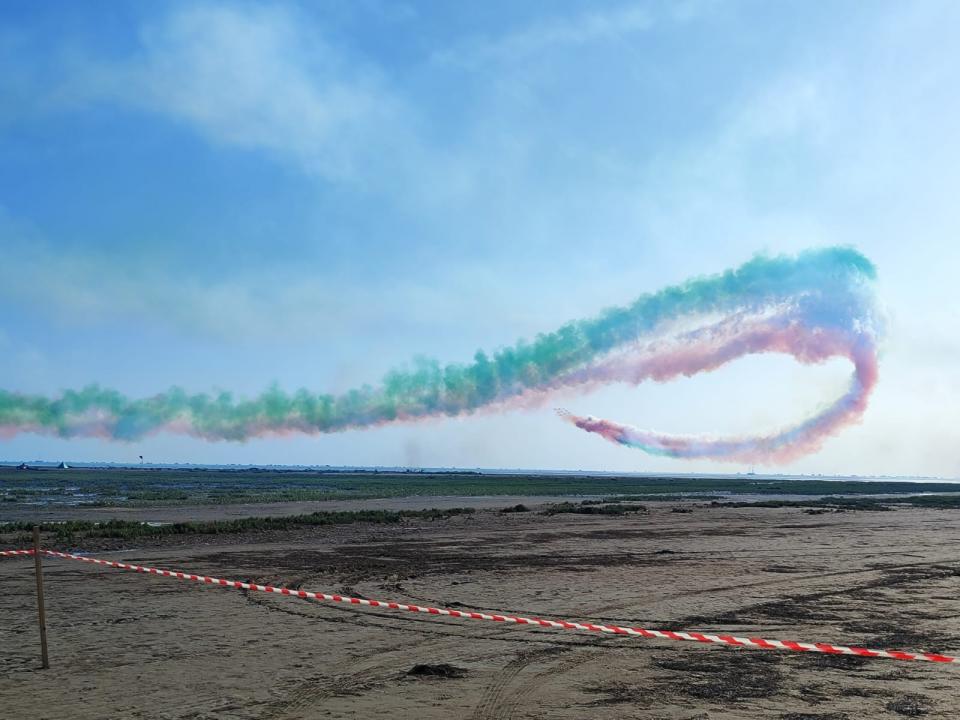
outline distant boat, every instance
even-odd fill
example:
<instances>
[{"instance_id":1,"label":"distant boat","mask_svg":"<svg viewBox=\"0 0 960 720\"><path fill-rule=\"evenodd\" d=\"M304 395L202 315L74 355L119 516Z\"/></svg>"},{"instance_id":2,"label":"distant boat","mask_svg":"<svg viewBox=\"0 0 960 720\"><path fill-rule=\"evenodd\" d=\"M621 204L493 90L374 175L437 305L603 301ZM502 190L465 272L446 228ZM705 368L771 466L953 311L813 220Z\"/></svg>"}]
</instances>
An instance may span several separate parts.
<instances>
[{"instance_id":1,"label":"distant boat","mask_svg":"<svg viewBox=\"0 0 960 720\"><path fill-rule=\"evenodd\" d=\"M57 469L69 469L70 466L65 463L66 462L61 462L57 467Z\"/></svg>"},{"instance_id":2,"label":"distant boat","mask_svg":"<svg viewBox=\"0 0 960 720\"><path fill-rule=\"evenodd\" d=\"M755 468L755 466L750 466L750 467L747 473L745 473L749 476L753 476L756 475Z\"/></svg>"}]
</instances>

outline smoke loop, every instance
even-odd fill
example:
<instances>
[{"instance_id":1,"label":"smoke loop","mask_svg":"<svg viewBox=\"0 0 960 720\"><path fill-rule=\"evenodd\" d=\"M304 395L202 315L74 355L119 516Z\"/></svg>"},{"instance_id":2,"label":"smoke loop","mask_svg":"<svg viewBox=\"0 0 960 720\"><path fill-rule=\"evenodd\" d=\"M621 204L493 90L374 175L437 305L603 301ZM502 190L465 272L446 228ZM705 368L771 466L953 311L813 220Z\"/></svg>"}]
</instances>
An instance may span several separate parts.
<instances>
[{"instance_id":1,"label":"smoke loop","mask_svg":"<svg viewBox=\"0 0 960 720\"><path fill-rule=\"evenodd\" d=\"M803 363L820 363L837 356L849 359L855 368L848 390L827 408L792 427L766 435L718 439L669 435L563 411L562 419L612 442L659 455L681 458L784 462L817 450L825 439L861 417L877 380L877 341L881 328L873 304L874 267L863 255L849 248L829 248L801 253L796 257L757 257L738 268L641 296L629 306L609 309L596 317L567 323L557 330L488 354L478 350L471 364L441 364L420 358L411 369L392 370L378 387L363 386L339 395L317 394L304 390L289 395L274 387L254 399L237 400L230 394L189 394L176 388L149 398L133 399L96 385L64 392L57 398L0 391L0 436L28 432L67 437L101 437L129 441L164 430L211 440L243 440L258 436L296 432L318 434L440 416L466 415L476 411L542 403L564 389L586 390L610 382L638 383L650 380L661 382L710 371L749 353L788 353Z\"/></svg>"}]
</instances>

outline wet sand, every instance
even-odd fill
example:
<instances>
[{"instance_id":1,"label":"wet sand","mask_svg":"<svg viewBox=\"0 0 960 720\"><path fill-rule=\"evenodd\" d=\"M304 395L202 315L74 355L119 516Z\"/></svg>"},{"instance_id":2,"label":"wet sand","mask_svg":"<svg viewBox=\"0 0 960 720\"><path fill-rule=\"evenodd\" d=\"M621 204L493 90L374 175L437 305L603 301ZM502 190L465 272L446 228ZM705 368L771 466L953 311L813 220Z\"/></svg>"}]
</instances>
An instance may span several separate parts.
<instances>
[{"instance_id":1,"label":"wet sand","mask_svg":"<svg viewBox=\"0 0 960 720\"><path fill-rule=\"evenodd\" d=\"M0 716L14 718L443 718L778 718L788 720L900 717L955 718L960 713L959 666L709 647L697 644L600 636L369 610L202 586L53 559L45 561L52 670L40 672L31 560L2 559L0 568ZM692 513L672 512L674 505L657 503L648 512L621 516L546 515L484 511L439 521L315 528L285 537L202 538L102 555L229 578L426 604L496 610L508 613L788 639L960 653L960 512L918 509L809 515L798 509L692 507ZM453 666L438 676L407 674L417 664Z\"/></svg>"}]
</instances>

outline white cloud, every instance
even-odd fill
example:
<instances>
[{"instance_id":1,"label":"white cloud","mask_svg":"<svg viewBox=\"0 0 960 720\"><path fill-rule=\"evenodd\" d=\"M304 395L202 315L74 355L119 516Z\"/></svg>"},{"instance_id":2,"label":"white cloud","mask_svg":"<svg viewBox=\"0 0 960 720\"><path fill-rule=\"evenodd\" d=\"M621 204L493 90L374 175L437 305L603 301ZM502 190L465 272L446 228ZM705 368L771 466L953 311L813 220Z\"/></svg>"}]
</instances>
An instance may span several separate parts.
<instances>
[{"instance_id":1,"label":"white cloud","mask_svg":"<svg viewBox=\"0 0 960 720\"><path fill-rule=\"evenodd\" d=\"M62 104L108 101L166 116L196 131L214 143L265 152L312 175L402 197L417 207L424 201L423 193L447 196L460 184L473 185L472 175L482 173L490 158L482 151L474 158L465 158L463 148L441 148L421 131L430 118L399 90L386 69L331 43L313 18L304 17L288 6L199 4L185 6L144 24L138 50L123 60L73 57L71 73L55 95ZM646 8L635 3L571 17L556 16L496 37L474 38L433 58L471 66L516 60L541 52L609 41L651 28L654 20Z\"/></svg>"},{"instance_id":2,"label":"white cloud","mask_svg":"<svg viewBox=\"0 0 960 720\"><path fill-rule=\"evenodd\" d=\"M366 282L321 268L309 273L303 267L278 264L229 273L217 279L191 275L162 265L97 252L69 250L52 246L30 228L9 218L0 206L0 302L69 327L92 328L128 322L149 331L158 330L185 338L223 342L230 346L273 341L294 345L365 338L384 346L425 344L429 353L431 340L441 339L442 352L459 352L465 359L482 343L510 343L519 335L546 330L536 308L517 307L510 296L492 292L500 278L495 268L464 267L447 273L442 284L423 274L399 275L387 281ZM464 339L460 331L468 321L471 335ZM7 339L0 327L0 348ZM399 354L406 359L409 349Z\"/></svg>"},{"instance_id":3,"label":"white cloud","mask_svg":"<svg viewBox=\"0 0 960 720\"><path fill-rule=\"evenodd\" d=\"M328 178L359 180L359 167L377 156L380 165L408 141L402 105L378 70L332 46L320 33L288 9L272 6L187 5L142 29L140 50L132 57L120 62L85 61L79 77L73 78L63 92L75 100L107 99L167 115L193 128L216 143L267 151L308 171Z\"/></svg>"},{"instance_id":4,"label":"white cloud","mask_svg":"<svg viewBox=\"0 0 960 720\"><path fill-rule=\"evenodd\" d=\"M474 69L492 62L514 62L548 50L580 46L596 42L608 41L651 28L654 21L648 7L636 4L628 4L610 9L595 10L571 17L556 17L539 20L526 27L494 37L477 37L461 45L435 54L436 61Z\"/></svg>"}]
</instances>

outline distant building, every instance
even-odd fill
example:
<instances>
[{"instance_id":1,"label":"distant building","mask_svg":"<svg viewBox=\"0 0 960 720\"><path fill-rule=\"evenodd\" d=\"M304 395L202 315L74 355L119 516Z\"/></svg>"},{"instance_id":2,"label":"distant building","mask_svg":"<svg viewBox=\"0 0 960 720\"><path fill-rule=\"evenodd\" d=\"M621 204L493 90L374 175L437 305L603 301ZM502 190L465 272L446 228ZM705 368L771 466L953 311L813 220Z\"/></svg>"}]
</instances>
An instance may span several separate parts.
<instances>
[{"instance_id":1,"label":"distant building","mask_svg":"<svg viewBox=\"0 0 960 720\"><path fill-rule=\"evenodd\" d=\"M57 467L57 469L69 469L69 467L65 462L61 462Z\"/></svg>"},{"instance_id":2,"label":"distant building","mask_svg":"<svg viewBox=\"0 0 960 720\"><path fill-rule=\"evenodd\" d=\"M17 466L17 470L30 470L29 466L25 463L21 463L21 464Z\"/></svg>"}]
</instances>

